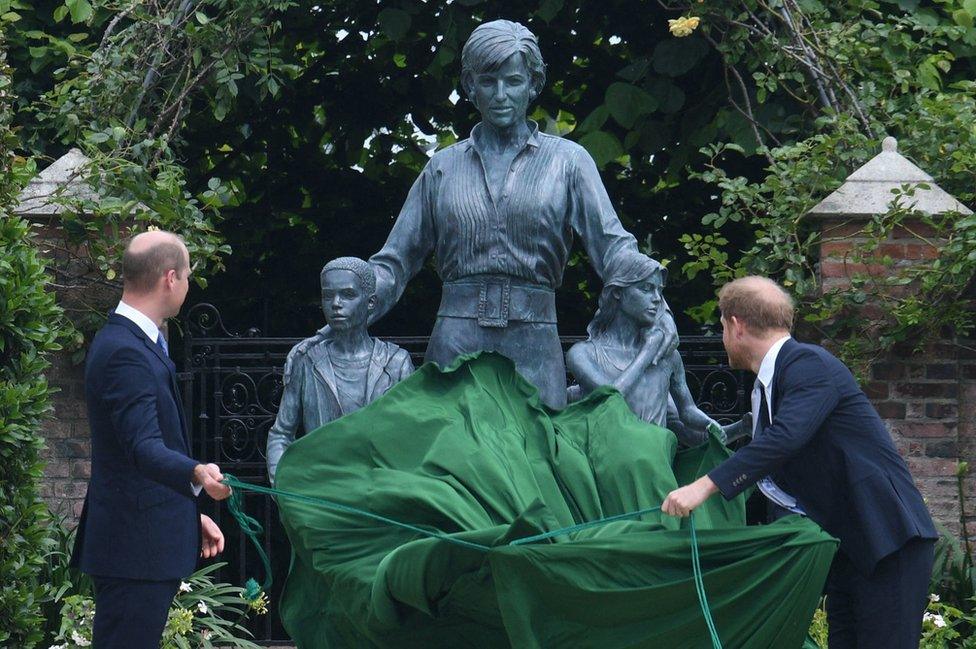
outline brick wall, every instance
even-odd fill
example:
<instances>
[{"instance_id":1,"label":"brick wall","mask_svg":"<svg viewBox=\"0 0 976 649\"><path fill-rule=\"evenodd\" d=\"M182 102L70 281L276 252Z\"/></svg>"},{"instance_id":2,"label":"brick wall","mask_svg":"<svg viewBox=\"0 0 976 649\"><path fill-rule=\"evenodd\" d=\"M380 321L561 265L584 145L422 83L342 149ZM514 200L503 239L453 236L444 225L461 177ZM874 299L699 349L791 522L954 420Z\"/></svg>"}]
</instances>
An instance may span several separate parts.
<instances>
[{"instance_id":1,"label":"brick wall","mask_svg":"<svg viewBox=\"0 0 976 649\"><path fill-rule=\"evenodd\" d=\"M968 463L970 468L967 474L965 487L966 523L968 533L972 537L976 537L976 340L969 339L960 341L963 346L958 365L959 373L958 413L957 418L959 458Z\"/></svg>"},{"instance_id":2,"label":"brick wall","mask_svg":"<svg viewBox=\"0 0 976 649\"><path fill-rule=\"evenodd\" d=\"M862 386L888 426L897 447L904 457L934 517L954 532L960 532L960 504L956 474L959 462L972 460L976 455L976 357L973 342L947 338L916 353L911 343L898 345L886 356L873 363ZM854 274L887 278L894 269L937 257L937 241L924 223L910 223L897 227L879 247L875 258L863 259L857 254L858 246L866 242L862 222L855 220L836 222L822 220L823 239L820 252L820 275L824 292L849 290ZM881 306L867 303L861 310L865 323L859 335L872 336L871 320L881 315ZM910 286L888 288L892 296L915 290ZM967 478L967 491L974 492L972 479Z\"/></svg>"},{"instance_id":3,"label":"brick wall","mask_svg":"<svg viewBox=\"0 0 976 649\"><path fill-rule=\"evenodd\" d=\"M47 464L40 485L40 493L56 515L65 516L70 526L80 515L89 479L91 450L86 408L84 400L83 367L72 363L68 352L62 352L52 356L52 365L47 375L50 384L59 390L52 399L54 410L53 416L43 424L41 432L47 443L42 455Z\"/></svg>"}]
</instances>

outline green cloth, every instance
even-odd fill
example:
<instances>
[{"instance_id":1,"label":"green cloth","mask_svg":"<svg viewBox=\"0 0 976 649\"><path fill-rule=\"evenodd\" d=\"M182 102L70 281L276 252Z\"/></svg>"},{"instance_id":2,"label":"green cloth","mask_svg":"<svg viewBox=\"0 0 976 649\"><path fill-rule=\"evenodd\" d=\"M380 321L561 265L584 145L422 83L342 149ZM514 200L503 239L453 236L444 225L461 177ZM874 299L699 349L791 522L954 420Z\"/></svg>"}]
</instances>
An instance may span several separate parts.
<instances>
[{"instance_id":1,"label":"green cloth","mask_svg":"<svg viewBox=\"0 0 976 649\"><path fill-rule=\"evenodd\" d=\"M492 548L485 552L357 516L282 497L279 502L281 517L295 553L280 608L285 628L300 648L345 647L712 647L693 581L688 521L655 512L531 544L507 545L512 540L622 513L658 506L670 490L701 475L729 455L718 441L678 453L675 435L635 418L619 393L606 387L561 411L549 410L506 358L487 353L463 358L444 371L429 363L368 407L332 422L292 444L279 463L275 488L349 505L413 525L427 526ZM695 512L705 591L724 648L801 647L838 542L807 519L790 517L765 527L745 527L743 497L729 502L714 496Z\"/></svg>"}]
</instances>

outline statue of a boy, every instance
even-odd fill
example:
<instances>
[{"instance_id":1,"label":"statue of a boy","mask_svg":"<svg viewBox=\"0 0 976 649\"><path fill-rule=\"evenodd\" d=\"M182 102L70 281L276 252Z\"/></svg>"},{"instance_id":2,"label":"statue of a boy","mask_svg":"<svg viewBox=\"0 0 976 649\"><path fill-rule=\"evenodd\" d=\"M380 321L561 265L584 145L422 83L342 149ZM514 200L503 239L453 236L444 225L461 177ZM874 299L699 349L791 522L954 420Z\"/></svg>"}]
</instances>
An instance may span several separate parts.
<instances>
[{"instance_id":1,"label":"statue of a boy","mask_svg":"<svg viewBox=\"0 0 976 649\"><path fill-rule=\"evenodd\" d=\"M376 282L373 268L363 259L342 256L327 263L321 272L322 308L331 331L329 336L312 344L301 343L293 348L287 358L284 370L284 390L276 420L268 434L266 452L269 476L273 484L277 464L284 451L294 440L298 429L309 432L333 420L357 410L378 398L398 382L412 373L414 368L407 351L394 344L370 337L367 331L367 320L376 305Z\"/></svg>"},{"instance_id":2,"label":"statue of a boy","mask_svg":"<svg viewBox=\"0 0 976 649\"><path fill-rule=\"evenodd\" d=\"M589 339L575 344L567 354L567 364L585 395L601 385L611 385L620 391L635 414L650 423L672 429L683 445L690 446L702 443L707 439L709 426L718 424L697 407L686 383L683 363L677 350L668 354L653 366L651 362L663 342L663 332L654 326L661 314L664 303L662 293L667 271L659 263L644 255L617 256L613 261L600 297L598 309L588 328ZM676 408L679 421L669 421L669 402Z\"/></svg>"}]
</instances>

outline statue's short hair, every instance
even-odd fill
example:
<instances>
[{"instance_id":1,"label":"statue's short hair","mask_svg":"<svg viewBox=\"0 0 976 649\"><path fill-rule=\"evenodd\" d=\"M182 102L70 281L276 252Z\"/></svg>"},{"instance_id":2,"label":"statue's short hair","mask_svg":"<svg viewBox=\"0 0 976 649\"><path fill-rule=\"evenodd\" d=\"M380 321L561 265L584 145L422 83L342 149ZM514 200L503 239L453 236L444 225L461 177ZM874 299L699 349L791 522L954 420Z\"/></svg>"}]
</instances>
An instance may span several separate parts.
<instances>
[{"instance_id":1,"label":"statue's short hair","mask_svg":"<svg viewBox=\"0 0 976 649\"><path fill-rule=\"evenodd\" d=\"M770 330L790 330L794 324L795 310L793 299L785 289L773 280L759 276L747 276L735 280L723 286L719 292L719 309L723 317L728 319L734 316L752 332L761 335Z\"/></svg>"},{"instance_id":2,"label":"statue's short hair","mask_svg":"<svg viewBox=\"0 0 976 649\"><path fill-rule=\"evenodd\" d=\"M521 53L531 74L535 92L540 92L545 83L546 78L545 67L536 36L522 24L506 20L495 20L478 26L471 34L462 49L461 60L462 67L461 74L462 87L467 93L469 82L475 74L496 70L511 56L516 53Z\"/></svg>"},{"instance_id":3,"label":"statue's short hair","mask_svg":"<svg viewBox=\"0 0 976 649\"><path fill-rule=\"evenodd\" d=\"M169 235L147 247L135 250L133 244L138 234L131 237L126 244L122 260L122 273L124 288L140 292L148 292L153 290L160 278L170 270L175 270L181 274L188 269L183 239L173 232L159 231L163 235Z\"/></svg>"},{"instance_id":4,"label":"statue's short hair","mask_svg":"<svg viewBox=\"0 0 976 649\"><path fill-rule=\"evenodd\" d=\"M360 280L361 286L368 296L374 295L376 288L376 282L375 273L372 266L364 260L356 257L340 257L327 262L320 273L320 281L324 281L326 273L333 270L345 270L354 273Z\"/></svg>"}]
</instances>

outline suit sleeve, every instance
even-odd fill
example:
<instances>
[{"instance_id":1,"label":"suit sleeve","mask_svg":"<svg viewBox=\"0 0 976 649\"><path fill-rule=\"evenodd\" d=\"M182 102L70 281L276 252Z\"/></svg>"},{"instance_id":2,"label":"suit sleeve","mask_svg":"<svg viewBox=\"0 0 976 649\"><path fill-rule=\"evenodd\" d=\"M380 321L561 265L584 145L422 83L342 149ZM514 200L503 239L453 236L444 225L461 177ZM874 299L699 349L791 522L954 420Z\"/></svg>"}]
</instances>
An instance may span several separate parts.
<instances>
[{"instance_id":1,"label":"suit sleeve","mask_svg":"<svg viewBox=\"0 0 976 649\"><path fill-rule=\"evenodd\" d=\"M829 371L821 359L813 351L801 350L781 368L782 389L779 404L774 403L775 414L772 423L755 436L752 441L708 474L725 498L730 499L772 473L801 450L818 430L839 402L839 395Z\"/></svg>"},{"instance_id":2,"label":"suit sleeve","mask_svg":"<svg viewBox=\"0 0 976 649\"><path fill-rule=\"evenodd\" d=\"M193 496L191 487L194 467L199 463L186 455L165 445L158 417L156 387L151 379L153 371L144 357L135 350L121 347L112 357L105 367L105 378L101 395L108 407L113 427L125 455L141 474L150 479L165 485L184 495Z\"/></svg>"}]
</instances>

